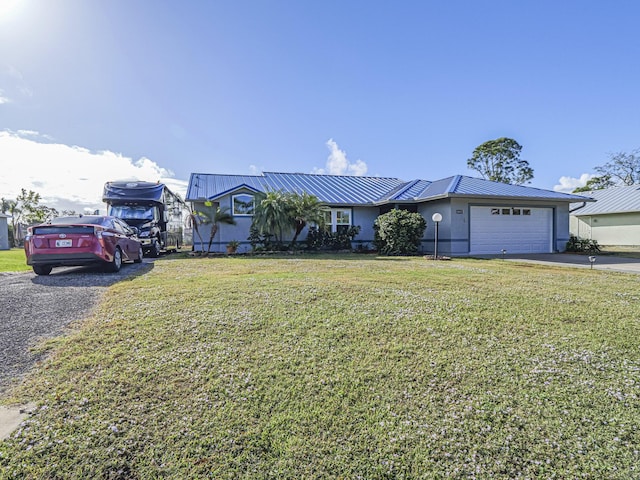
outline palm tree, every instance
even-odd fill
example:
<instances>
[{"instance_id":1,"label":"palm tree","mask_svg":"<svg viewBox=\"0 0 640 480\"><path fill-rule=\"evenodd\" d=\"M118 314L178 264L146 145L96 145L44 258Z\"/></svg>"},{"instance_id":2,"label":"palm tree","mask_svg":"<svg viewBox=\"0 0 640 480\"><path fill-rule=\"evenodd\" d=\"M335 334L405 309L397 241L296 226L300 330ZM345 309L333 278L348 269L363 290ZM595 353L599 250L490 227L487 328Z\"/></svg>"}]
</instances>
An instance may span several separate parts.
<instances>
[{"instance_id":1,"label":"palm tree","mask_svg":"<svg viewBox=\"0 0 640 480\"><path fill-rule=\"evenodd\" d=\"M304 191L302 194L294 193L288 194L288 200L293 227L295 232L291 244L291 248L294 247L299 235L309 222L314 223L322 226L325 221L325 216L326 208L317 197Z\"/></svg>"},{"instance_id":2,"label":"palm tree","mask_svg":"<svg viewBox=\"0 0 640 480\"><path fill-rule=\"evenodd\" d=\"M292 227L290 211L287 198L287 194L279 191L268 191L258 203L255 210L253 220L253 226L262 234L273 234L278 244L282 243L283 234L285 230L290 230Z\"/></svg>"},{"instance_id":3,"label":"palm tree","mask_svg":"<svg viewBox=\"0 0 640 480\"><path fill-rule=\"evenodd\" d=\"M190 224L195 225L194 230L198 235L202 244L202 238L198 229L197 225L202 222L207 223L211 223L211 228L208 241L207 254L210 253L212 243L221 223L232 225L236 225L236 222L228 207L223 208L217 207L214 208L214 203L207 201L203 204L208 207L208 211L199 211L193 212L189 217L194 217Z\"/></svg>"},{"instance_id":4,"label":"palm tree","mask_svg":"<svg viewBox=\"0 0 640 480\"><path fill-rule=\"evenodd\" d=\"M189 210L189 213L185 220L185 224L187 228L191 228L194 234L196 234L200 241L200 245L203 246L203 239L199 229L199 227L202 222L202 215L198 212Z\"/></svg>"},{"instance_id":5,"label":"palm tree","mask_svg":"<svg viewBox=\"0 0 640 480\"><path fill-rule=\"evenodd\" d=\"M223 208L217 207L213 212L210 218L211 222L211 228L210 235L208 243L207 253L211 252L210 251L213 240L219 228L219 224L222 223L231 225L235 225L236 222L233 216L229 211L228 207Z\"/></svg>"}]
</instances>

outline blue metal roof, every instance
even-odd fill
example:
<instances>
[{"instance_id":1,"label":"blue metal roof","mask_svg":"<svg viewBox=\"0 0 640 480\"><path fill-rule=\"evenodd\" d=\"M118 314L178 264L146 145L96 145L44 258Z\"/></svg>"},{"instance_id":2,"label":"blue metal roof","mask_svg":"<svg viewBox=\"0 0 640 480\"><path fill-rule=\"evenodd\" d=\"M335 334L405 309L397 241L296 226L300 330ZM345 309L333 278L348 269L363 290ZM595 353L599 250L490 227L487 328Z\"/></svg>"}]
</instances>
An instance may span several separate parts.
<instances>
[{"instance_id":1,"label":"blue metal roof","mask_svg":"<svg viewBox=\"0 0 640 480\"><path fill-rule=\"evenodd\" d=\"M619 213L623 213L640 212L640 185L634 185L630 186L621 186L605 189L586 192L584 193L597 201L587 204L583 207L579 208L580 204L572 205L572 208L578 208L572 213L577 216Z\"/></svg>"},{"instance_id":2,"label":"blue metal roof","mask_svg":"<svg viewBox=\"0 0 640 480\"><path fill-rule=\"evenodd\" d=\"M495 196L513 198L522 198L546 200L556 200L573 202L590 200L589 198L580 195L570 194L520 185L515 185L491 181L479 178L464 176L452 177L454 181L449 193L459 196Z\"/></svg>"},{"instance_id":3,"label":"blue metal roof","mask_svg":"<svg viewBox=\"0 0 640 480\"><path fill-rule=\"evenodd\" d=\"M266 192L271 190L302 193L303 191L316 196L322 203L340 205L348 205L371 204L386 194L404 183L399 179L384 177L341 176L294 173L282 173L266 172L259 176L222 175L212 174L192 174L190 180L186 197L188 201L208 199L212 200L238 189L243 185L258 191Z\"/></svg>"},{"instance_id":4,"label":"blue metal roof","mask_svg":"<svg viewBox=\"0 0 640 480\"><path fill-rule=\"evenodd\" d=\"M214 200L232 192L244 188L257 191L266 192L271 190L302 193L303 191L316 196L323 203L337 205L367 205L400 202L421 202L446 197L496 197L576 202L591 201L586 197L524 186L512 185L459 175L431 182L426 180L414 180L407 182L396 178L380 177L347 176L289 173L266 172L261 175L224 175L195 173L191 175L186 197L187 201L206 200Z\"/></svg>"}]
</instances>

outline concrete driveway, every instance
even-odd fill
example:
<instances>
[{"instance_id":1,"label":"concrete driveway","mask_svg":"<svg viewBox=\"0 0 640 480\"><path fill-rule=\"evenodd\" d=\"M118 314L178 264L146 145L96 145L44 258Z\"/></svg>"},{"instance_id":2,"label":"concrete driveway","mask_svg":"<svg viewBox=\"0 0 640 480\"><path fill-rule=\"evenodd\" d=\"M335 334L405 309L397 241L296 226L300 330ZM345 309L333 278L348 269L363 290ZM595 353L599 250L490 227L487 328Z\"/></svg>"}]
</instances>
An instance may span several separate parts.
<instances>
[{"instance_id":1,"label":"concrete driveway","mask_svg":"<svg viewBox=\"0 0 640 480\"><path fill-rule=\"evenodd\" d=\"M508 261L533 263L580 268L591 268L591 263L589 259L589 255L582 255L566 253L558 253L554 254L505 254L504 259ZM640 259L631 258L608 255L595 255L595 260L593 266L593 270L606 270L629 273L640 274ZM503 258L501 255L481 255L477 258Z\"/></svg>"}]
</instances>

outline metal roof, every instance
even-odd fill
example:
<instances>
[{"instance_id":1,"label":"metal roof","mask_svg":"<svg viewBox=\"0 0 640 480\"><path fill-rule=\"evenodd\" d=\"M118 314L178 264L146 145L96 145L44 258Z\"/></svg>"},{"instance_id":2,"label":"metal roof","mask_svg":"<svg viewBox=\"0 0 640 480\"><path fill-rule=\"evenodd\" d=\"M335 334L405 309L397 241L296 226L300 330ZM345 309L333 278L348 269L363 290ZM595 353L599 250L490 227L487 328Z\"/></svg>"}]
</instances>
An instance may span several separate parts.
<instances>
[{"instance_id":1,"label":"metal roof","mask_svg":"<svg viewBox=\"0 0 640 480\"><path fill-rule=\"evenodd\" d=\"M621 186L605 189L586 192L584 193L596 200L595 202L589 203L582 207L578 204L570 206L576 210L571 213L577 216L619 213L623 213L640 212L640 185L634 185L630 186Z\"/></svg>"},{"instance_id":2,"label":"metal roof","mask_svg":"<svg viewBox=\"0 0 640 480\"><path fill-rule=\"evenodd\" d=\"M464 176L456 176L451 188L450 193L459 196L495 196L513 198L521 198L547 200L572 201L590 201L589 197L520 185L515 185L491 181L479 178Z\"/></svg>"},{"instance_id":3,"label":"metal roof","mask_svg":"<svg viewBox=\"0 0 640 480\"><path fill-rule=\"evenodd\" d=\"M587 197L524 186L512 185L459 175L431 182L419 179L406 182L397 178L381 177L348 176L290 173L266 172L261 175L224 175L195 173L191 175L186 197L186 201L213 200L243 188L265 192L270 190L302 193L303 191L316 196L322 203L338 205L366 205L399 202L422 202L438 198L458 196L473 197L498 197L549 200L568 202L576 202L591 201Z\"/></svg>"},{"instance_id":4,"label":"metal roof","mask_svg":"<svg viewBox=\"0 0 640 480\"><path fill-rule=\"evenodd\" d=\"M386 194L404 183L397 178L379 177L345 176L291 173L266 172L259 176L224 175L195 173L191 175L186 197L188 201L207 199L212 200L245 186L258 191L266 192L271 190L302 193L303 191L316 196L322 203L341 205L371 204Z\"/></svg>"}]
</instances>

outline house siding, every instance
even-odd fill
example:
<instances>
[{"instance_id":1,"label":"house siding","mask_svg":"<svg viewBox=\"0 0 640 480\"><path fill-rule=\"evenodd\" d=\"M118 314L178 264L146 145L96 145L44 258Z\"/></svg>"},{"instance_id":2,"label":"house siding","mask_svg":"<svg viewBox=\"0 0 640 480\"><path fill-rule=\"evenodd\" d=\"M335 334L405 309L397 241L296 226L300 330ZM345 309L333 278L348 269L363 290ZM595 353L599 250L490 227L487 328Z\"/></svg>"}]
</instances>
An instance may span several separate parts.
<instances>
[{"instance_id":1,"label":"house siding","mask_svg":"<svg viewBox=\"0 0 640 480\"><path fill-rule=\"evenodd\" d=\"M635 212L631 213L625 213L579 216L571 216L570 225L570 229L572 234L581 238L596 240L600 245L623 246L632 246L640 245L640 212Z\"/></svg>"},{"instance_id":2,"label":"house siding","mask_svg":"<svg viewBox=\"0 0 640 480\"><path fill-rule=\"evenodd\" d=\"M353 245L356 249L359 244L364 247L373 248L374 232L373 225L379 214L379 207L375 207L353 207L353 213L352 222L354 226L360 226L361 229L359 234L354 239Z\"/></svg>"},{"instance_id":3,"label":"house siding","mask_svg":"<svg viewBox=\"0 0 640 480\"><path fill-rule=\"evenodd\" d=\"M420 252L433 254L435 250L435 223L432 219L433 214L438 213L442 214L442 221L439 222L438 229L438 255L450 255L453 253L452 248L452 232L455 232L457 219L452 216L451 209L452 201L447 199L424 203L418 205L418 211L426 221L427 225L421 244Z\"/></svg>"}]
</instances>

